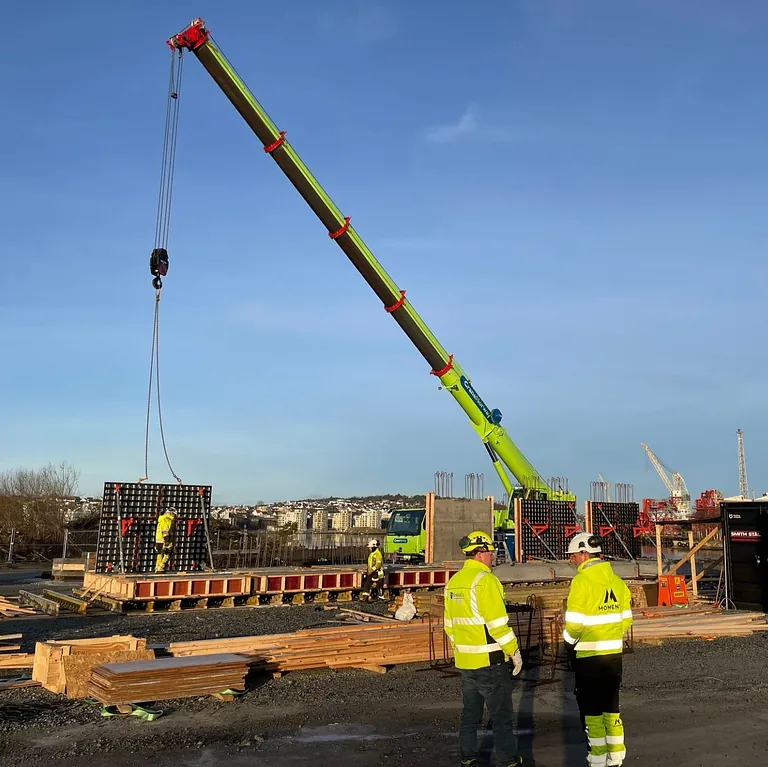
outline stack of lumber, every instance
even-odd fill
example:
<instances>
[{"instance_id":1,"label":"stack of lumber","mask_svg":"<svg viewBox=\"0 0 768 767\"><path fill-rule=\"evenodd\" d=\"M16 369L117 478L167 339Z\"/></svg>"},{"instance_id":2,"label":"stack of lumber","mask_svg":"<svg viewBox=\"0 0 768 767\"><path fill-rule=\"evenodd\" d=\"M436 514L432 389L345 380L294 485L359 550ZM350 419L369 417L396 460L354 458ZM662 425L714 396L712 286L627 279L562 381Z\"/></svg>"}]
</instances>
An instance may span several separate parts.
<instances>
[{"instance_id":1,"label":"stack of lumber","mask_svg":"<svg viewBox=\"0 0 768 767\"><path fill-rule=\"evenodd\" d=\"M13 652L20 650L20 645L16 644L8 644L9 641L23 638L21 634L0 635L0 670L11 669L24 669L33 667L33 654Z\"/></svg>"},{"instance_id":2,"label":"stack of lumber","mask_svg":"<svg viewBox=\"0 0 768 767\"><path fill-rule=\"evenodd\" d=\"M95 667L91 670L87 688L88 695L105 705L134 703L221 694L227 691L242 689L248 670L249 659L243 655L228 653L194 657L176 657L107 664Z\"/></svg>"},{"instance_id":3,"label":"stack of lumber","mask_svg":"<svg viewBox=\"0 0 768 767\"><path fill-rule=\"evenodd\" d=\"M212 653L233 652L249 656L253 668L278 673L303 669L334 668L361 668L382 672L387 665L422 662L437 658L442 659L452 655L443 631L442 623L394 622L388 623L303 630L284 634L170 643L168 651L173 657L198 656Z\"/></svg>"},{"instance_id":4,"label":"stack of lumber","mask_svg":"<svg viewBox=\"0 0 768 767\"><path fill-rule=\"evenodd\" d=\"M91 668L105 663L154 658L154 652L146 649L146 639L127 635L115 635L101 638L37 642L35 648L32 678L49 691L75 698L87 696L87 683Z\"/></svg>"},{"instance_id":5,"label":"stack of lumber","mask_svg":"<svg viewBox=\"0 0 768 767\"><path fill-rule=\"evenodd\" d=\"M724 611L714 606L703 605L685 608L665 607L653 607L634 612L633 638L635 643L656 644L665 639L713 639L726 636L748 636L757 631L768 631L768 621L764 613L736 611Z\"/></svg>"},{"instance_id":6,"label":"stack of lumber","mask_svg":"<svg viewBox=\"0 0 768 767\"><path fill-rule=\"evenodd\" d=\"M17 599L10 599L6 597L0 596L0 616L7 618L13 618L22 617L28 615L34 615L36 611L27 607L20 606Z\"/></svg>"},{"instance_id":7,"label":"stack of lumber","mask_svg":"<svg viewBox=\"0 0 768 767\"><path fill-rule=\"evenodd\" d=\"M549 585L520 586L505 585L504 592L506 602L510 604L525 604L529 602L539 611L550 614L563 608L563 603L567 599L571 581ZM444 596L442 590L432 592L416 592L413 596L415 606L419 615L430 614L434 616L442 616L443 610ZM403 602L403 594L397 596L393 603L389 607L390 612L394 613Z\"/></svg>"}]
</instances>

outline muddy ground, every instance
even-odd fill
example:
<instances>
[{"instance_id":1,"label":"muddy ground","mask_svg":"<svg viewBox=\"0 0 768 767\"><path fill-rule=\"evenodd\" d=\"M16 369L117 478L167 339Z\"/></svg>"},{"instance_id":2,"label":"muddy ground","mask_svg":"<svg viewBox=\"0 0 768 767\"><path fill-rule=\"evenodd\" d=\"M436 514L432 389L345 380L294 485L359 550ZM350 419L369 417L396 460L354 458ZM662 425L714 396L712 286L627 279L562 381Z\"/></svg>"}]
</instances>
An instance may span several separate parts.
<instances>
[{"instance_id":1,"label":"muddy ground","mask_svg":"<svg viewBox=\"0 0 768 767\"><path fill-rule=\"evenodd\" d=\"M249 678L249 693L231 704L208 699L188 699L158 703L164 715L150 723L131 717L102 718L99 706L83 701L71 701L38 688L0 691L0 765L67 767L131 767L150 763L155 767L229 767L325 764L361 767L376 765L452 765L458 763L456 728L460 709L458 678L423 664L397 667L385 675L355 670L298 672L278 678ZM671 642L659 647L642 647L625 657L625 680L622 703L629 752L626 764L701 767L729 764L751 767L765 764L768 747L768 636L757 634L748 638ZM25 649L37 639L132 633L157 644L178 639L269 633L325 624L341 617L332 612L308 607L241 609L162 614L2 621L0 634L23 632ZM521 752L537 767L574 767L585 764L583 740L574 703L571 675L559 668L551 681L548 668L530 666L516 684L515 707ZM487 751L491 743L490 733L481 733Z\"/></svg>"}]
</instances>

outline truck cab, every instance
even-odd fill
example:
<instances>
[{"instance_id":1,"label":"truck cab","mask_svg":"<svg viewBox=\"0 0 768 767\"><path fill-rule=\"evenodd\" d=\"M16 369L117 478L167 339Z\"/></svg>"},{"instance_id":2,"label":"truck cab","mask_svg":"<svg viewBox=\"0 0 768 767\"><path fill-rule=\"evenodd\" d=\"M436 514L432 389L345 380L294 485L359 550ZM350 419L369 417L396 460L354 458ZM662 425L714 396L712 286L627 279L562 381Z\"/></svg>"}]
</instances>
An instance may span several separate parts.
<instances>
[{"instance_id":1,"label":"truck cab","mask_svg":"<svg viewBox=\"0 0 768 767\"><path fill-rule=\"evenodd\" d=\"M384 545L384 554L394 562L401 562L418 563L424 561L426 548L426 508L412 508L410 509L397 509L392 512L388 521Z\"/></svg>"}]
</instances>

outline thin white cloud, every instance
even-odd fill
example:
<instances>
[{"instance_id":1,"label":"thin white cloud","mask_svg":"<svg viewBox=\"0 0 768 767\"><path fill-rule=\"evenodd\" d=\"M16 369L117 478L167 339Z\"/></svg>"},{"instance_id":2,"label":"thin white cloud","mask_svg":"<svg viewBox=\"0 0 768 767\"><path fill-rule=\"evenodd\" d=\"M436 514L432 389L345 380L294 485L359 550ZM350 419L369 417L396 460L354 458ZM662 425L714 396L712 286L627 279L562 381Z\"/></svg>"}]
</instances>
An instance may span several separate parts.
<instances>
[{"instance_id":1,"label":"thin white cloud","mask_svg":"<svg viewBox=\"0 0 768 767\"><path fill-rule=\"evenodd\" d=\"M478 118L475 107L470 105L458 119L457 121L429 128L425 133L426 140L433 143L448 144L456 143L465 138L471 136L493 141L510 141L518 139L520 135L518 131L502 126L485 123Z\"/></svg>"},{"instance_id":2,"label":"thin white cloud","mask_svg":"<svg viewBox=\"0 0 768 767\"><path fill-rule=\"evenodd\" d=\"M427 130L426 135L426 139L431 142L438 143L454 143L463 137L475 133L478 128L478 124L474 108L469 106L457 121L434 127Z\"/></svg>"}]
</instances>

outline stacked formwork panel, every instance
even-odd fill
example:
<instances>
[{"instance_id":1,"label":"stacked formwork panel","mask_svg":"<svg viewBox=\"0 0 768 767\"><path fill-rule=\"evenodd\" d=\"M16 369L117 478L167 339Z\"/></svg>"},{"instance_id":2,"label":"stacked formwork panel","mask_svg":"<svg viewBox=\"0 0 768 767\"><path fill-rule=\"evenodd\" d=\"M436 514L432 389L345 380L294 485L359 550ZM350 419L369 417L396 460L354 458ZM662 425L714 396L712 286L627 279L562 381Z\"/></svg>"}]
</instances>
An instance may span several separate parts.
<instances>
[{"instance_id":1,"label":"stacked formwork panel","mask_svg":"<svg viewBox=\"0 0 768 767\"><path fill-rule=\"evenodd\" d=\"M175 507L177 515L172 534L173 548L167 570L189 572L202 570L208 563L208 541L206 533L212 490L210 486L170 484L152 484L107 482L104 486L102 510L100 520L95 569L96 573L153 573L155 566L155 534L158 517L169 507Z\"/></svg>"},{"instance_id":2,"label":"stacked formwork panel","mask_svg":"<svg viewBox=\"0 0 768 767\"><path fill-rule=\"evenodd\" d=\"M520 563L535 560L562 561L568 558L566 553L568 541L573 535L582 530L582 525L576 514L576 503L572 501L563 501L516 499L514 509L516 561Z\"/></svg>"},{"instance_id":3,"label":"stacked formwork panel","mask_svg":"<svg viewBox=\"0 0 768 767\"><path fill-rule=\"evenodd\" d=\"M647 521L642 520L639 504L635 502L620 502L586 501L585 506L585 524L586 530L599 536L602 540L602 550L604 555L612 559L640 559L642 550L642 538L652 533Z\"/></svg>"}]
</instances>

